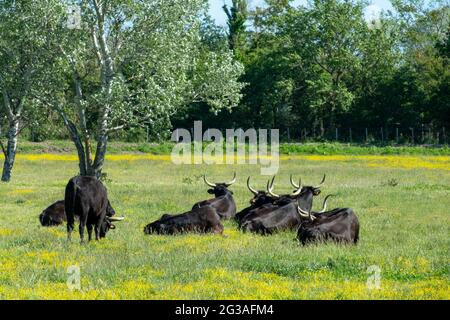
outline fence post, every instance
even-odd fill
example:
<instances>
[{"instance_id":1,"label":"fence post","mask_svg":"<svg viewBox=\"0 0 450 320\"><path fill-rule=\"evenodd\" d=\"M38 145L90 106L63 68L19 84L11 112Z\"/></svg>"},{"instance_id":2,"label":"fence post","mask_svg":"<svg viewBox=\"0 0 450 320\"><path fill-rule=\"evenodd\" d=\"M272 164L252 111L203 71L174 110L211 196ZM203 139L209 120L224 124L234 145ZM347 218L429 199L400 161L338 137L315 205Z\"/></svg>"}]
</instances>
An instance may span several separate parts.
<instances>
[{"instance_id":1,"label":"fence post","mask_svg":"<svg viewBox=\"0 0 450 320\"><path fill-rule=\"evenodd\" d=\"M149 128L147 125L146 129L147 137L147 144L149 141Z\"/></svg>"},{"instance_id":2,"label":"fence post","mask_svg":"<svg viewBox=\"0 0 450 320\"><path fill-rule=\"evenodd\" d=\"M335 138L337 142L338 140L338 128L336 128L335 131Z\"/></svg>"},{"instance_id":3,"label":"fence post","mask_svg":"<svg viewBox=\"0 0 450 320\"><path fill-rule=\"evenodd\" d=\"M445 127L442 128L443 136L442 134L443 143L445 144L447 142L446 137Z\"/></svg>"},{"instance_id":4,"label":"fence post","mask_svg":"<svg viewBox=\"0 0 450 320\"><path fill-rule=\"evenodd\" d=\"M368 142L368 130L369 129L365 128L365 140L367 144Z\"/></svg>"},{"instance_id":5,"label":"fence post","mask_svg":"<svg viewBox=\"0 0 450 320\"><path fill-rule=\"evenodd\" d=\"M414 136L414 128L409 128L411 129L412 137L412 144L416 143L415 142L414 139L415 141Z\"/></svg>"},{"instance_id":6,"label":"fence post","mask_svg":"<svg viewBox=\"0 0 450 320\"><path fill-rule=\"evenodd\" d=\"M289 143L290 141L290 130L288 126L287 131L287 137Z\"/></svg>"},{"instance_id":7,"label":"fence post","mask_svg":"<svg viewBox=\"0 0 450 320\"><path fill-rule=\"evenodd\" d=\"M352 130L353 129L349 128L349 138L351 144L352 142Z\"/></svg>"},{"instance_id":8,"label":"fence post","mask_svg":"<svg viewBox=\"0 0 450 320\"><path fill-rule=\"evenodd\" d=\"M399 130L397 126L396 128L396 142L398 145L399 141Z\"/></svg>"}]
</instances>

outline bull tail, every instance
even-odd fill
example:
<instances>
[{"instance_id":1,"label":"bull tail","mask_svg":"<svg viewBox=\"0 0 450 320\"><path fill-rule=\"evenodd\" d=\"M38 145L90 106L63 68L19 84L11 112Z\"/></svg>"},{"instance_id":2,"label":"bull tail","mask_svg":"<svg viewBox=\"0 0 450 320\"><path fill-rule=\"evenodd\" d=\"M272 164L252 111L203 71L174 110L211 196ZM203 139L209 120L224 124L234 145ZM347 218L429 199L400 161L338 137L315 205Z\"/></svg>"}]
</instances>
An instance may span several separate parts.
<instances>
[{"instance_id":1,"label":"bull tail","mask_svg":"<svg viewBox=\"0 0 450 320\"><path fill-rule=\"evenodd\" d=\"M72 179L71 179L67 185L65 191L65 209L67 220L67 226L68 238L70 241L71 233L74 228L75 203L76 199L76 195L78 188L77 179L76 177Z\"/></svg>"}]
</instances>

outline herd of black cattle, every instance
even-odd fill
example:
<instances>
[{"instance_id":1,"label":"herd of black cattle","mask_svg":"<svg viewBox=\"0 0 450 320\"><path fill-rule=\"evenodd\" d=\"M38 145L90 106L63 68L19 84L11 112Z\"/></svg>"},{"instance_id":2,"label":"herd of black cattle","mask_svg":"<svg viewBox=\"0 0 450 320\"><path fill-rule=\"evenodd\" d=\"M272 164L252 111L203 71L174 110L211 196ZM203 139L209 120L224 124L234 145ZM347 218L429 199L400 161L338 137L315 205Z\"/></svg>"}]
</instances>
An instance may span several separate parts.
<instances>
[{"instance_id":1,"label":"herd of black cattle","mask_svg":"<svg viewBox=\"0 0 450 320\"><path fill-rule=\"evenodd\" d=\"M230 186L236 182L236 173L233 178L230 182L212 183L203 175L204 182L209 186L208 193L213 194L214 198L195 203L190 211L180 214L165 214L159 219L147 225L144 229L145 234L166 234L170 235L187 232L212 233L223 234L224 228L220 220L233 219L237 222L239 230L252 232L264 235L269 235L281 230L297 230L297 239L303 244L318 241L332 241L342 243L357 243L359 236L359 222L353 210L348 208L338 208L326 212L327 202L330 196L325 197L322 210L318 212L312 211L313 198L321 193L320 189L325 181L325 174L319 186L303 186L300 178L299 184L295 183L291 174L290 181L295 190L290 194L276 195L273 190L275 176L268 182L266 191L260 191L253 189L250 185L250 176L247 180L247 187L254 196L250 201L250 206L238 212ZM75 219L79 221L80 242L84 242L84 229L88 229L88 240L92 239L92 229L95 233L95 239L103 238L110 229L115 229L113 222L123 220L123 217L115 217L115 212L108 199L106 187L96 178L81 176L77 176L69 180L65 190L65 199L54 203L40 214L39 219L43 226L53 226L60 225L67 221L67 229L69 241L75 224Z\"/></svg>"}]
</instances>

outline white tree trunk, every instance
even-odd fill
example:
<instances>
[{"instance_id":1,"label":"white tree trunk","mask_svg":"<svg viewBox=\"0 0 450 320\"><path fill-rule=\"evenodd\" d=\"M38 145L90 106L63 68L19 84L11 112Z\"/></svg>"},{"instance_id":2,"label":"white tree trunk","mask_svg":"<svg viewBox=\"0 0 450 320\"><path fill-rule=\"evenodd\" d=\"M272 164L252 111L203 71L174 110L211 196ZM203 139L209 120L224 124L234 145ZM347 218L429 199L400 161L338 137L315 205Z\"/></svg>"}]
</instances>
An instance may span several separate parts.
<instances>
[{"instance_id":1,"label":"white tree trunk","mask_svg":"<svg viewBox=\"0 0 450 320\"><path fill-rule=\"evenodd\" d=\"M95 159L93 164L89 170L89 175L93 175L100 179L105 159L109 129L109 118L111 114L111 108L112 84L115 73L114 63L106 36L106 32L104 29L104 13L104 4L100 3L96 0L93 1L95 10L97 23L95 27L93 27L92 32L93 39L98 59L102 70L101 77L103 97L105 101L100 113L100 117L98 121L98 130L97 145Z\"/></svg>"},{"instance_id":2,"label":"white tree trunk","mask_svg":"<svg viewBox=\"0 0 450 320\"><path fill-rule=\"evenodd\" d=\"M1 180L5 182L9 182L11 178L11 175L15 159L17 148L19 128L19 119L14 119L9 122L8 140L7 144L6 151Z\"/></svg>"}]
</instances>

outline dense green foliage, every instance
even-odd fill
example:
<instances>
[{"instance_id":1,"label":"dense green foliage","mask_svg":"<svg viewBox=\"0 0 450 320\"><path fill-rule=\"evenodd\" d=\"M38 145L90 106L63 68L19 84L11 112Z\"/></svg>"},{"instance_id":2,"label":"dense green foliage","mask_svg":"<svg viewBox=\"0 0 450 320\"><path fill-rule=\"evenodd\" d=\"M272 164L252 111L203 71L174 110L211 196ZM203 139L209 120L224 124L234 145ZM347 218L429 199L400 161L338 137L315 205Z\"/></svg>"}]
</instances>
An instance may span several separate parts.
<instances>
[{"instance_id":1,"label":"dense green foliage","mask_svg":"<svg viewBox=\"0 0 450 320\"><path fill-rule=\"evenodd\" d=\"M422 1L393 1L394 10L382 14L379 21L368 22L363 12L368 4L362 1L310 1L307 6L293 7L289 1L267 1L263 8L252 8L247 0L239 0L224 8L228 18L227 29L218 26L207 16L201 15L200 40L205 52L198 61L210 69L198 69L198 76L189 83L181 71L192 68L192 61L178 54L199 46L193 38L167 38L179 47L161 46L151 52L143 49L157 45L157 38L142 39L142 26L139 34L127 35L141 38L128 40L135 44L123 51L123 74L133 80L133 90L139 89L149 93L127 103L133 105L126 107L122 101L112 122L119 122L125 115L129 118L140 104L146 106L150 138L167 139L167 129L174 127L191 127L193 120L203 120L207 127L227 128L232 127L273 127L282 129L291 128L291 134L295 139L301 136L300 128L306 129L310 137L335 138L335 128L345 129L341 136L348 136L348 128L353 128L355 139L364 140L364 128L379 132L381 127L391 130L390 137L392 141L394 127L400 127L406 135L411 135L410 128L415 128L417 138L420 130L439 132L441 136L449 134L441 129L450 127L449 68L450 41L449 8L443 1L428 1L426 6ZM233 83L220 77L234 71L220 71L228 62L220 62L216 57L225 57L228 48L232 49L236 57L245 67L245 73L240 80L246 84L240 104L236 106L236 100L222 110L211 97L225 95L223 83ZM36 140L68 136L63 131L50 129L61 125L56 120L48 124L47 119L56 117L42 110L30 121L29 139ZM164 59L171 64L176 60L176 70L158 69L152 64L142 66L137 76L130 63L148 61L148 54L154 55L153 61ZM85 95L94 94L98 87L94 76L84 78ZM138 82L148 72L158 74L164 86L156 90L156 82ZM126 132L115 134L117 138L137 141L136 129L127 128ZM88 54L77 58L89 60L79 62L82 71L95 66ZM204 98L192 104L187 96L196 97L195 88L204 90ZM88 118L88 125L97 121L95 112ZM74 87L69 74L66 89ZM216 61L215 74L211 73L211 61ZM187 104L187 108L175 108L181 103ZM133 127L136 121L131 121L127 127ZM137 135L146 135L146 128ZM172 23L168 15L166 25ZM217 56L210 61L212 52ZM155 101L161 107L155 108Z\"/></svg>"},{"instance_id":2,"label":"dense green foliage","mask_svg":"<svg viewBox=\"0 0 450 320\"><path fill-rule=\"evenodd\" d=\"M380 132L380 127L390 131L391 141L397 126L407 135L411 136L410 128L414 128L417 140L418 132L425 128L448 135L441 129L450 125L449 10L448 4L441 1L428 1L426 6L423 1L393 1L394 10L382 13L378 21L368 21L364 14L367 3L363 1L309 1L307 6L293 7L286 1L266 1L266 7L248 11L248 25L245 33L235 27L237 14L229 17L229 34L241 38L245 35L246 41L240 41L236 56L247 68L242 80L248 83L241 104L231 113L224 111L214 118L194 107L186 121L176 123L188 127L193 119L202 119L211 126L222 127L271 127L283 129L292 128L305 128L310 134L324 138L335 138L335 128L341 129L341 135L348 136L348 128L353 128L353 139L365 140L365 127L371 132ZM247 7L238 1L234 12L238 12ZM294 137L301 135L297 129Z\"/></svg>"}]
</instances>

